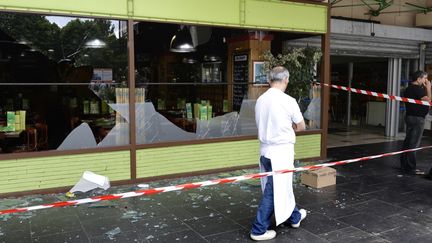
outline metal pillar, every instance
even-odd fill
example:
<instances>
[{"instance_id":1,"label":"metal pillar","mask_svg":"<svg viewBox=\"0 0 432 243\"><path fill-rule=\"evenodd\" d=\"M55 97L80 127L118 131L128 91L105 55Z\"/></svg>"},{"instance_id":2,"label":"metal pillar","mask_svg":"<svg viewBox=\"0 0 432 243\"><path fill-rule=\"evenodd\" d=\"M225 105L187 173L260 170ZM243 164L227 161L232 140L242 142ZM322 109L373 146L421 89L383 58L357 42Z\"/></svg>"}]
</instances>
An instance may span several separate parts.
<instances>
[{"instance_id":1,"label":"metal pillar","mask_svg":"<svg viewBox=\"0 0 432 243\"><path fill-rule=\"evenodd\" d=\"M404 66L405 71L404 74L405 72L404 78L403 76L404 80L410 80L410 75L411 71L410 69L411 61L410 59L406 59L405 64L405 68Z\"/></svg>"},{"instance_id":2,"label":"metal pillar","mask_svg":"<svg viewBox=\"0 0 432 243\"><path fill-rule=\"evenodd\" d=\"M347 104L347 126L349 127L351 124L351 91L348 91ZM352 85L353 75L353 62L350 62L348 65L348 86L350 89Z\"/></svg>"},{"instance_id":3,"label":"metal pillar","mask_svg":"<svg viewBox=\"0 0 432 243\"><path fill-rule=\"evenodd\" d=\"M388 62L388 70L387 93L390 95L395 95L400 96L401 69L402 59L400 58L390 58ZM395 137L398 132L399 110L399 101L391 100L387 100L386 111L386 121L385 134L386 136Z\"/></svg>"},{"instance_id":4,"label":"metal pillar","mask_svg":"<svg viewBox=\"0 0 432 243\"><path fill-rule=\"evenodd\" d=\"M412 61L412 65L413 69L412 72L413 72L417 71L420 64L419 63L419 59L415 59Z\"/></svg>"},{"instance_id":5,"label":"metal pillar","mask_svg":"<svg viewBox=\"0 0 432 243\"><path fill-rule=\"evenodd\" d=\"M419 65L418 70L424 71L425 69L426 53L426 45L427 44L424 43L420 44L419 49Z\"/></svg>"}]
</instances>

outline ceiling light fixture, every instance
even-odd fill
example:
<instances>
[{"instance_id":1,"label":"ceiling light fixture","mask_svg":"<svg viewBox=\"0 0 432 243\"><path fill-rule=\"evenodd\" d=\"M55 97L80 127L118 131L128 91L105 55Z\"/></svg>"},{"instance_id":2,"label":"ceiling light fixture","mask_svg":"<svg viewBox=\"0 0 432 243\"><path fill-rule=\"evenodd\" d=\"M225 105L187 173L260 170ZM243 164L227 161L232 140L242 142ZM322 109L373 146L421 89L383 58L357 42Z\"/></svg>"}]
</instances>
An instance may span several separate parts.
<instances>
[{"instance_id":1,"label":"ceiling light fixture","mask_svg":"<svg viewBox=\"0 0 432 243\"><path fill-rule=\"evenodd\" d=\"M179 30L172 38L170 44L170 51L173 52L182 53L195 52L196 50L194 46L193 45L192 38L189 30L187 26L183 27L181 26Z\"/></svg>"}]
</instances>

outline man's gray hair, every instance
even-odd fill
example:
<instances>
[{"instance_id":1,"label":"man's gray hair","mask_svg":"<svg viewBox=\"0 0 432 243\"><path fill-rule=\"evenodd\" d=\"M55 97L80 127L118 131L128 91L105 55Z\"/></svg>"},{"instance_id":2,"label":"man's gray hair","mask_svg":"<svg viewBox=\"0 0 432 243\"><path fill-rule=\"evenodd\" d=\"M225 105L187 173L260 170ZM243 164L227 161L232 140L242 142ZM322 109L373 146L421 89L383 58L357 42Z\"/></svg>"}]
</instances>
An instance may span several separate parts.
<instances>
[{"instance_id":1,"label":"man's gray hair","mask_svg":"<svg viewBox=\"0 0 432 243\"><path fill-rule=\"evenodd\" d=\"M268 78L270 82L281 81L285 79L285 78L289 79L289 72L286 68L281 66L276 66L278 67L274 67L269 73Z\"/></svg>"}]
</instances>

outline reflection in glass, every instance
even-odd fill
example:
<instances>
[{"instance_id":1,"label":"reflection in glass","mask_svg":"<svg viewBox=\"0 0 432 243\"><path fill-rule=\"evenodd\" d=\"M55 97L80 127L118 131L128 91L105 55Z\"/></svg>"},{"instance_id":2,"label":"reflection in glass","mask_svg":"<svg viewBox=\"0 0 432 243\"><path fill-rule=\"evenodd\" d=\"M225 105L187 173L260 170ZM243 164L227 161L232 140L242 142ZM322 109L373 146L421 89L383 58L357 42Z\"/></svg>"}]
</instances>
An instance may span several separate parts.
<instances>
[{"instance_id":1,"label":"reflection in glass","mask_svg":"<svg viewBox=\"0 0 432 243\"><path fill-rule=\"evenodd\" d=\"M270 55L279 60L278 65L287 65L291 68L292 78L287 93L296 98L307 120L308 129L320 129L321 107L320 90L318 86L311 87L318 76L320 56L318 49L293 49L288 45L289 41L299 37L286 32L256 31L241 29L201 26L181 26L182 31L186 30L195 51L186 53L174 52L170 48L173 36L178 34L180 28L176 24L137 22L134 27L135 61L135 86L144 90L143 102L136 102L136 129L137 144L142 144L175 141L242 136L248 135L253 136L258 134L255 122L254 107L256 99L268 89L265 65L268 61L265 54Z\"/></svg>"},{"instance_id":2,"label":"reflection in glass","mask_svg":"<svg viewBox=\"0 0 432 243\"><path fill-rule=\"evenodd\" d=\"M118 115L118 112L109 105L128 102L127 73L127 36L126 21L68 17L13 13L2 13L0 24L0 102L0 137L0 153L21 152L36 151L55 149L64 150L129 144L129 126L125 118ZM29 145L29 138L36 141L35 148ZM35 138L28 135L33 133Z\"/></svg>"}]
</instances>

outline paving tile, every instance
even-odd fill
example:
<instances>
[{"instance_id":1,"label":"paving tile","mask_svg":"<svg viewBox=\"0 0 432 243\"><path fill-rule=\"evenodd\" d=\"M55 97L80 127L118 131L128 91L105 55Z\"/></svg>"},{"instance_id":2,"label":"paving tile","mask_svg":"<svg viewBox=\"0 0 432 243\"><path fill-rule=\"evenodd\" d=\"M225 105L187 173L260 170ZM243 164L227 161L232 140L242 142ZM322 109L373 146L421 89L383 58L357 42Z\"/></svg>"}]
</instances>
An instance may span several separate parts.
<instances>
[{"instance_id":1,"label":"paving tile","mask_svg":"<svg viewBox=\"0 0 432 243\"><path fill-rule=\"evenodd\" d=\"M341 184L337 184L337 189L345 190L354 192L355 193L363 194L380 191L385 190L386 188L379 185L367 185L361 182L353 181L350 182Z\"/></svg>"},{"instance_id":2,"label":"paving tile","mask_svg":"<svg viewBox=\"0 0 432 243\"><path fill-rule=\"evenodd\" d=\"M2 221L0 221L0 232L9 232L11 233L15 231L30 231L30 219L21 219L16 216L18 215L14 215L10 216L9 214L10 218L6 218Z\"/></svg>"},{"instance_id":3,"label":"paving tile","mask_svg":"<svg viewBox=\"0 0 432 243\"><path fill-rule=\"evenodd\" d=\"M432 234L427 234L425 235L411 239L411 242L420 243L430 243L432 238Z\"/></svg>"},{"instance_id":4,"label":"paving tile","mask_svg":"<svg viewBox=\"0 0 432 243\"><path fill-rule=\"evenodd\" d=\"M222 206L216 207L214 209L226 217L234 220L238 220L247 219L255 216L258 208L258 202L253 202L251 203L232 203L229 205Z\"/></svg>"},{"instance_id":5,"label":"paving tile","mask_svg":"<svg viewBox=\"0 0 432 243\"><path fill-rule=\"evenodd\" d=\"M163 242L170 243L174 242L197 243L204 242L202 243L209 242L199 235L199 234L192 230L184 230L186 231L182 231L164 234L157 236L153 237L149 237L148 240L150 242Z\"/></svg>"},{"instance_id":6,"label":"paving tile","mask_svg":"<svg viewBox=\"0 0 432 243\"><path fill-rule=\"evenodd\" d=\"M90 242L90 241L84 231L77 231L75 232L71 232L55 234L42 236L33 238L33 242L36 243L56 242L69 243L81 243Z\"/></svg>"},{"instance_id":7,"label":"paving tile","mask_svg":"<svg viewBox=\"0 0 432 243\"><path fill-rule=\"evenodd\" d=\"M202 236L207 236L215 234L222 233L242 228L240 225L225 217L221 215L217 216L200 218L195 220L195 219L184 221L189 227L193 229L197 232Z\"/></svg>"},{"instance_id":8,"label":"paving tile","mask_svg":"<svg viewBox=\"0 0 432 243\"><path fill-rule=\"evenodd\" d=\"M28 243L32 241L30 231L4 231L3 228L0 232L1 232L0 237L0 242L3 243Z\"/></svg>"},{"instance_id":9,"label":"paving tile","mask_svg":"<svg viewBox=\"0 0 432 243\"><path fill-rule=\"evenodd\" d=\"M383 201L394 204L406 202L412 200L413 196L415 196L415 192L410 192L402 193L396 190L392 190L388 190L380 191L367 194L368 197L378 199L382 201Z\"/></svg>"},{"instance_id":10,"label":"paving tile","mask_svg":"<svg viewBox=\"0 0 432 243\"><path fill-rule=\"evenodd\" d=\"M418 224L424 227L428 230L432 232L432 217L429 216L421 212L417 212L412 210L409 210L400 215L395 215L388 218L393 218L405 221L406 222L410 222L416 224Z\"/></svg>"},{"instance_id":11,"label":"paving tile","mask_svg":"<svg viewBox=\"0 0 432 243\"><path fill-rule=\"evenodd\" d=\"M115 206L99 206L101 207L85 205L81 205L77 207L76 213L80 220L90 220L99 218L112 217L119 217L123 214L122 213L121 209Z\"/></svg>"},{"instance_id":12,"label":"paving tile","mask_svg":"<svg viewBox=\"0 0 432 243\"><path fill-rule=\"evenodd\" d=\"M355 177L356 181L357 182L363 185L373 185L380 184L386 182L386 180L380 176L368 174L369 175L363 175L356 178ZM375 172L377 171L375 170L374 170Z\"/></svg>"},{"instance_id":13,"label":"paving tile","mask_svg":"<svg viewBox=\"0 0 432 243\"><path fill-rule=\"evenodd\" d=\"M419 193L424 192L430 192L432 189L432 180L423 178L424 177L420 177L419 179L418 177L418 183L412 184L412 188L413 186ZM429 196L428 198L430 198Z\"/></svg>"},{"instance_id":14,"label":"paving tile","mask_svg":"<svg viewBox=\"0 0 432 243\"><path fill-rule=\"evenodd\" d=\"M195 219L198 218L219 215L220 213L214 209L213 209L206 205L202 205L198 204L196 205L184 205L179 207L175 207L169 208L170 212L175 215L175 216L181 220Z\"/></svg>"},{"instance_id":15,"label":"paving tile","mask_svg":"<svg viewBox=\"0 0 432 243\"><path fill-rule=\"evenodd\" d=\"M376 234L393 229L397 228L402 224L407 222L394 218L384 218L380 216L368 213L364 213L360 213L344 217L338 218L338 220L343 222L348 225L355 227L367 232Z\"/></svg>"},{"instance_id":16,"label":"paving tile","mask_svg":"<svg viewBox=\"0 0 432 243\"><path fill-rule=\"evenodd\" d=\"M147 243L148 241L144 239L141 239L140 236L137 231L121 231L120 233L116 234L105 234L98 236L97 236L90 238L91 243L98 243L115 242L124 243L122 242L133 243Z\"/></svg>"},{"instance_id":17,"label":"paving tile","mask_svg":"<svg viewBox=\"0 0 432 243\"><path fill-rule=\"evenodd\" d=\"M49 214L43 215L37 215L31 218L31 224L30 222L32 235L34 237L40 237L40 236L56 234L82 230L81 224L77 216L78 215L72 215L60 217L57 216L59 215Z\"/></svg>"},{"instance_id":18,"label":"paving tile","mask_svg":"<svg viewBox=\"0 0 432 243\"><path fill-rule=\"evenodd\" d=\"M377 215L383 217L392 216L390 215L400 214L406 211L406 209L380 200L374 199L368 201L356 204L352 207L356 207L359 211L367 212L370 214Z\"/></svg>"},{"instance_id":19,"label":"paving tile","mask_svg":"<svg viewBox=\"0 0 432 243\"><path fill-rule=\"evenodd\" d=\"M323 238L321 238L317 235L312 233L305 229L302 224L301 228L295 229L292 228L288 226L281 227L277 227L276 229L277 233L277 238L276 236L275 242L307 242L320 243L329 242Z\"/></svg>"},{"instance_id":20,"label":"paving tile","mask_svg":"<svg viewBox=\"0 0 432 243\"><path fill-rule=\"evenodd\" d=\"M136 200L126 200L127 203L123 205L121 209L120 208L121 217L125 217L127 215L131 212L136 212L140 217L137 218L149 218L166 216L172 214L172 210L169 209L170 206L165 206L157 200L151 198L145 197L139 197L137 198L132 198Z\"/></svg>"},{"instance_id":21,"label":"paving tile","mask_svg":"<svg viewBox=\"0 0 432 243\"><path fill-rule=\"evenodd\" d=\"M431 233L432 233L431 231L420 225L416 224L410 222L399 227L382 233L381 232L380 237L390 241L393 242L408 242L413 240L413 239L422 237Z\"/></svg>"},{"instance_id":22,"label":"paving tile","mask_svg":"<svg viewBox=\"0 0 432 243\"><path fill-rule=\"evenodd\" d=\"M348 227L333 231L326 233L320 234L319 236L331 242L342 243L349 243L353 242L360 241L373 237L373 235L354 227L350 226L351 227Z\"/></svg>"},{"instance_id":23,"label":"paving tile","mask_svg":"<svg viewBox=\"0 0 432 243\"><path fill-rule=\"evenodd\" d=\"M361 211L355 207L351 206L349 203L337 201L332 201L328 202L311 204L307 206L307 209L313 212L317 212L322 214L328 217L335 218L337 218L354 214L355 214Z\"/></svg>"},{"instance_id":24,"label":"paving tile","mask_svg":"<svg viewBox=\"0 0 432 243\"><path fill-rule=\"evenodd\" d=\"M339 229L347 227L348 225L342 222L328 217L318 213L309 213L305 220L301 222L301 227L306 230L314 234L320 234L330 232Z\"/></svg>"},{"instance_id":25,"label":"paving tile","mask_svg":"<svg viewBox=\"0 0 432 243\"><path fill-rule=\"evenodd\" d=\"M249 230L241 229L237 229L239 230L230 231L222 233L211 235L204 238L209 242L221 243L242 242L255 242L249 238L250 231ZM269 241L267 242L271 242L273 241Z\"/></svg>"},{"instance_id":26,"label":"paving tile","mask_svg":"<svg viewBox=\"0 0 432 243\"><path fill-rule=\"evenodd\" d=\"M278 227L276 229L277 235L275 239L270 240L265 242L313 242L311 243L318 242L316 243L323 242L329 242L305 230L301 229L293 229L289 227ZM251 240L249 236L250 232L246 230L237 230L223 233L209 236L204 238L210 242L224 243L237 242L256 242Z\"/></svg>"},{"instance_id":27,"label":"paving tile","mask_svg":"<svg viewBox=\"0 0 432 243\"><path fill-rule=\"evenodd\" d=\"M320 202L341 201L339 202L354 203L362 202L368 200L370 197L355 193L351 191L339 190L338 191L337 186L332 186L319 189L310 188L304 187L297 187L294 191L297 205L298 204L306 206Z\"/></svg>"},{"instance_id":28,"label":"paving tile","mask_svg":"<svg viewBox=\"0 0 432 243\"><path fill-rule=\"evenodd\" d=\"M410 186L411 185L421 183L421 178L417 176L408 175L400 173L391 175L382 176L382 177L385 181L386 184L387 182L390 186L393 185L396 187Z\"/></svg>"},{"instance_id":29,"label":"paving tile","mask_svg":"<svg viewBox=\"0 0 432 243\"><path fill-rule=\"evenodd\" d=\"M166 215L158 217L145 219L134 223L134 225L139 233L140 237L143 239L147 239L174 232L182 231L190 229L187 225L174 215Z\"/></svg>"},{"instance_id":30,"label":"paving tile","mask_svg":"<svg viewBox=\"0 0 432 243\"><path fill-rule=\"evenodd\" d=\"M77 214L77 208L80 206L67 206L65 207L53 208L35 211L35 215L39 215L40 216L45 215L49 215L52 217L54 214L54 217L63 217L75 215ZM45 201L49 201L46 203L52 203L57 202L62 200L58 199L55 199L57 200L43 200ZM41 202L34 202L36 203L32 203L31 205L41 205ZM69 199L65 197L60 197L63 198L65 199L63 200L69 200Z\"/></svg>"},{"instance_id":31,"label":"paving tile","mask_svg":"<svg viewBox=\"0 0 432 243\"><path fill-rule=\"evenodd\" d=\"M255 219L256 215L253 216L249 218L239 219L230 219L236 222L238 224L243 228L249 231L250 231L250 230L252 226L252 224ZM273 220L273 225L274 223L274 218Z\"/></svg>"},{"instance_id":32,"label":"paving tile","mask_svg":"<svg viewBox=\"0 0 432 243\"><path fill-rule=\"evenodd\" d=\"M391 242L387 240L379 237L377 236L370 236L372 237L365 238L360 240L352 241L352 243L366 243L364 242L371 243L389 243Z\"/></svg>"},{"instance_id":33,"label":"paving tile","mask_svg":"<svg viewBox=\"0 0 432 243\"><path fill-rule=\"evenodd\" d=\"M430 191L426 191L420 190L422 191L417 191L410 197L410 201L406 201L401 203L398 203L398 206L408 209L415 212L422 213L423 215L427 215L431 217L432 217L432 209L430 206L432 203L432 196L430 195Z\"/></svg>"},{"instance_id":34,"label":"paving tile","mask_svg":"<svg viewBox=\"0 0 432 243\"><path fill-rule=\"evenodd\" d=\"M98 218L87 220L82 220L81 222L82 226L87 233L90 238L98 237L99 236L103 235L107 232L119 227L121 231L129 231L136 230L135 225L131 223L132 222L128 219L122 219L118 217L106 217L102 218Z\"/></svg>"}]
</instances>

